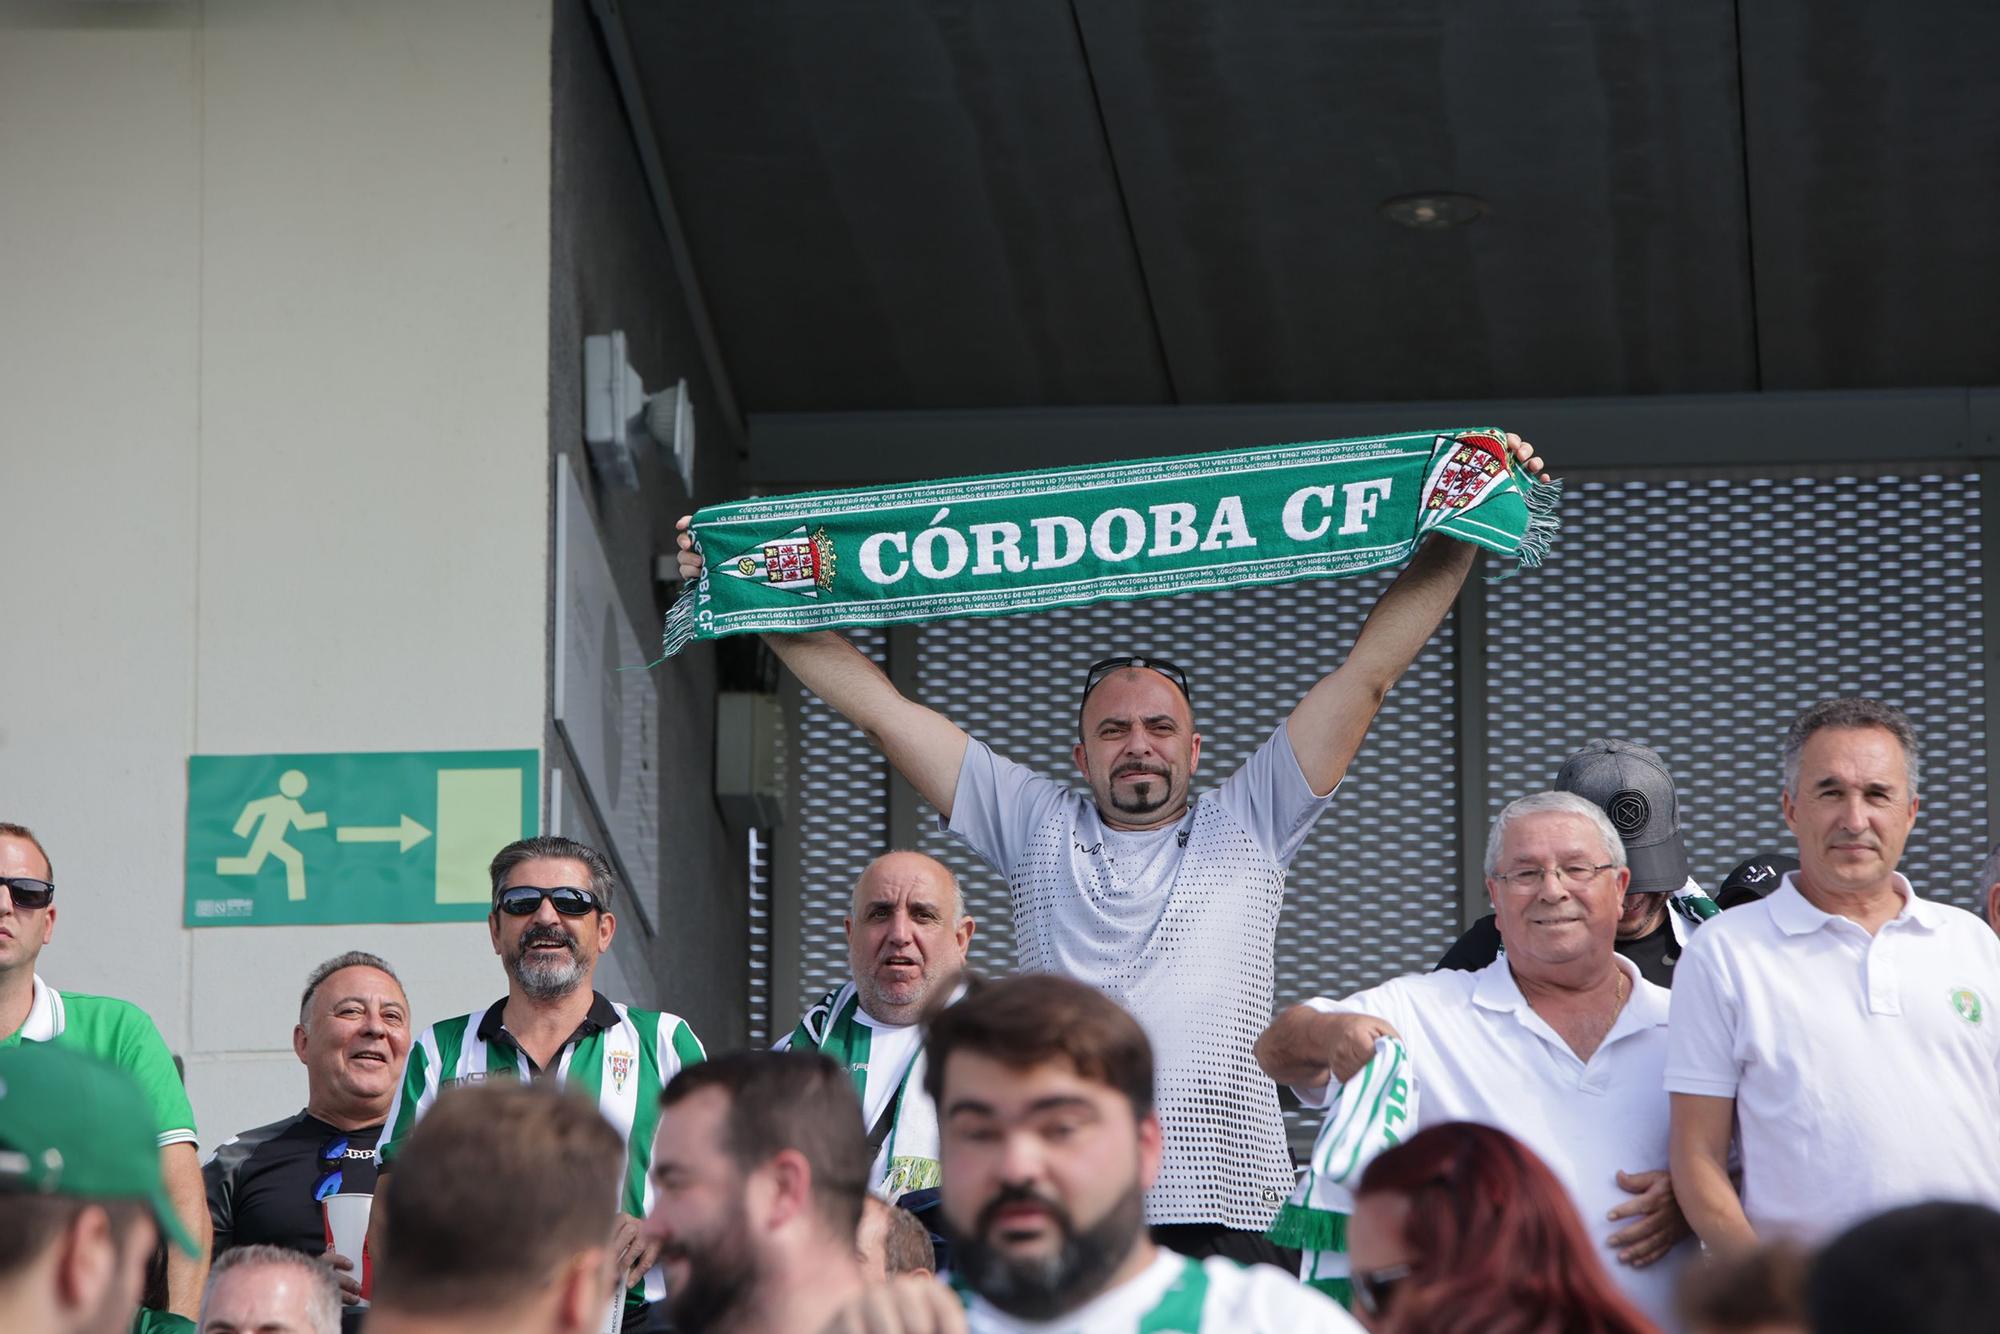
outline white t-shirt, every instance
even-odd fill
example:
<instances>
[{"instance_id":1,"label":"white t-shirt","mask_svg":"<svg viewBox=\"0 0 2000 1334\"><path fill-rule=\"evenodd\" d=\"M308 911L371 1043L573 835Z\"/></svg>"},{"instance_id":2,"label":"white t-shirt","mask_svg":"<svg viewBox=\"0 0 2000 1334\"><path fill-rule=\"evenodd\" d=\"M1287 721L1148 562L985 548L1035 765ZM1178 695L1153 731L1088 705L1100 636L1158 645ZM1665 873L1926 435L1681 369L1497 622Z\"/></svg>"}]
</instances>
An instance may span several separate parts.
<instances>
[{"instance_id":1,"label":"white t-shirt","mask_svg":"<svg viewBox=\"0 0 2000 1334\"><path fill-rule=\"evenodd\" d=\"M1616 1173L1664 1170L1669 1166L1669 1103L1660 1085L1667 1056L1669 991L1645 980L1629 960L1614 955L1632 990L1609 1033L1586 1064L1528 1003L1504 957L1476 972L1449 970L1401 977L1336 1002L1319 997L1306 1003L1318 1011L1363 1013L1385 1020L1403 1036L1420 1094L1416 1129L1451 1121L1471 1121L1503 1130L1533 1149L1564 1183L1612 1279L1647 1315L1664 1329L1675 1329L1673 1294L1678 1275L1698 1252L1691 1238L1642 1269L1621 1263L1605 1240L1637 1220L1609 1221L1608 1211L1633 1197L1617 1183ZM1325 1106L1337 1087L1296 1090L1306 1106Z\"/></svg>"},{"instance_id":2,"label":"white t-shirt","mask_svg":"<svg viewBox=\"0 0 2000 1334\"><path fill-rule=\"evenodd\" d=\"M973 740L964 755L949 827L1010 882L1020 967L1087 981L1139 1018L1155 1049L1157 1106L1166 1141L1161 1173L1147 1200L1147 1218L1154 1224L1213 1223L1257 1231L1266 1228L1295 1183L1274 1086L1253 1061L1252 1048L1273 1013L1275 935L1287 865L1331 797L1312 794L1282 726L1215 791L1201 795L1177 825L1137 834L1106 829L1090 796L1042 777Z\"/></svg>"},{"instance_id":3,"label":"white t-shirt","mask_svg":"<svg viewBox=\"0 0 2000 1334\"><path fill-rule=\"evenodd\" d=\"M1884 1210L1928 1199L1970 1200L2000 1208L2000 946L1986 922L1957 908L1920 899L1899 874L1904 908L1871 937L1859 924L1818 910L1799 893L1794 872L1768 898L1723 913L1697 931L1677 968L1665 1086L1671 1092L1734 1098L1743 1169L1742 1201L1751 1225L1762 1235L1788 1234L1810 1243Z\"/></svg>"},{"instance_id":4,"label":"white t-shirt","mask_svg":"<svg viewBox=\"0 0 2000 1334\"><path fill-rule=\"evenodd\" d=\"M996 1309L975 1294L964 1294L971 1334L1168 1334L1352 1334L1362 1328L1334 1302L1267 1265L1244 1267L1215 1256L1200 1262L1161 1248L1152 1264L1138 1275L1065 1316L1046 1322L1023 1321Z\"/></svg>"}]
</instances>

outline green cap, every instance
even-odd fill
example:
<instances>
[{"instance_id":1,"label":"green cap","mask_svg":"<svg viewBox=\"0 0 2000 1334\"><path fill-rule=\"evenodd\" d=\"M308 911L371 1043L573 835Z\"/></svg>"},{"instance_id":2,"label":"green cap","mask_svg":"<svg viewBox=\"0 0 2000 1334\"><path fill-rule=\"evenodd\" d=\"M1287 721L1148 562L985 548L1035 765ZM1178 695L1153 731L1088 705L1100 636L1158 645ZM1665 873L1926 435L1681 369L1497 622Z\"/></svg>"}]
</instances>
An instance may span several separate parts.
<instances>
[{"instance_id":1,"label":"green cap","mask_svg":"<svg viewBox=\"0 0 2000 1334\"><path fill-rule=\"evenodd\" d=\"M149 1204L162 1231L191 1257L200 1254L164 1191L154 1117L138 1084L124 1071L82 1053L46 1042L30 1042L0 1050L0 1191L21 1190L93 1200L138 1200Z\"/></svg>"}]
</instances>

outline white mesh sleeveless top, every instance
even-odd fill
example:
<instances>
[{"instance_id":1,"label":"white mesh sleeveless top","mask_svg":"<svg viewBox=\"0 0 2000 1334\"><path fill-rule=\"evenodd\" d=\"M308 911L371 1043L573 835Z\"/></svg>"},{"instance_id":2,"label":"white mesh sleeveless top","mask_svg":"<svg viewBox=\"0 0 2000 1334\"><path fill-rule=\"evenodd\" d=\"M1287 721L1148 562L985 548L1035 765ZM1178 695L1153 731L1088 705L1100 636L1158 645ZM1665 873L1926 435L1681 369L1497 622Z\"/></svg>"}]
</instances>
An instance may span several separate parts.
<instances>
[{"instance_id":1,"label":"white mesh sleeveless top","mask_svg":"<svg viewBox=\"0 0 2000 1334\"><path fill-rule=\"evenodd\" d=\"M1311 794L1282 726L1216 790L1200 795L1187 818L1167 829L1127 834L1105 828L1089 795L1048 780L972 741L959 776L949 828L1009 880L1020 968L1068 975L1097 987L1137 1016L1155 1048L1157 1106L1166 1141L1162 1171L1146 1203L1149 1223L1207 1223L1260 1231L1267 1226L1294 1182L1274 1084L1256 1067L1251 1048L1273 1015L1273 949L1287 865L1329 799Z\"/></svg>"}]
</instances>

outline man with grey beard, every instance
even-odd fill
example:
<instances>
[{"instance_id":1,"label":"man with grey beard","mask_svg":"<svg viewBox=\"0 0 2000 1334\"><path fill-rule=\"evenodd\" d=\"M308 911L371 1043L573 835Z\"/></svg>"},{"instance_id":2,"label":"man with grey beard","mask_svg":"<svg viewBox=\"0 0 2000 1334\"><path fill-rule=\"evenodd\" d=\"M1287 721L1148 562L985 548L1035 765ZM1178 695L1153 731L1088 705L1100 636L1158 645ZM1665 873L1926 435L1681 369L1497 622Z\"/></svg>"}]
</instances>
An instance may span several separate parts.
<instances>
[{"instance_id":1,"label":"man with grey beard","mask_svg":"<svg viewBox=\"0 0 2000 1334\"><path fill-rule=\"evenodd\" d=\"M665 1280L656 1265L658 1245L641 1236L638 1225L653 1205L654 1191L647 1174L663 1088L680 1070L704 1060L704 1051L687 1024L675 1015L612 1002L592 989L595 966L616 935L616 876L601 853L568 839L548 836L517 841L502 849L491 864L492 906L487 922L492 948L502 961L509 980L508 994L485 1010L434 1023L411 1047L402 1083L377 1147L380 1164L374 1215L379 1220L397 1154L412 1129L445 1090L498 1078L548 1083L587 1095L626 1142L628 1161L611 1248L627 1286L626 1322L636 1329L647 1305L665 1297ZM382 1237L371 1231L370 1251L380 1262Z\"/></svg>"}]
</instances>

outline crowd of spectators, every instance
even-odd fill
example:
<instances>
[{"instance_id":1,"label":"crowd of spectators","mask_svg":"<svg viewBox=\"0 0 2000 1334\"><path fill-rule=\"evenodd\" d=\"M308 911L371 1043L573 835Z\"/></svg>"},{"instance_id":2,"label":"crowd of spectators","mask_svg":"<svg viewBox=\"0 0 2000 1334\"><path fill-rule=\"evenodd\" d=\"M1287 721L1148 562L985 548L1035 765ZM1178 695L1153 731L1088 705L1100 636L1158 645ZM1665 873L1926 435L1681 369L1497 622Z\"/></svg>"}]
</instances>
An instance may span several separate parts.
<instances>
[{"instance_id":1,"label":"crowd of spectators","mask_svg":"<svg viewBox=\"0 0 2000 1334\"><path fill-rule=\"evenodd\" d=\"M1219 787L1190 790L1200 753L1186 673L1158 657L1122 656L1092 666L1078 706L1080 792L1011 763L902 693L836 635L773 638L799 678L871 734L965 844L1009 878L1022 973L983 981L965 968L976 925L945 862L887 851L855 883L845 924L851 974L771 1050L708 1053L683 1018L600 994L595 971L617 934L621 887L603 855L568 838L527 838L497 851L486 927L506 990L482 1011L417 1017L389 960L353 951L306 976L292 1037L308 1090L298 1114L224 1138L200 1160L190 1105L160 1032L131 1004L52 989L35 972L59 912L50 854L24 825L0 823L0 1328L56 1334L497 1331L1335 1331L1449 1334L1968 1330L2000 1310L2000 925L1921 895L1897 869L1920 808L1921 748L1907 718L1873 699L1831 699L1803 712L1783 739L1780 803L1797 852L1752 855L1706 893L1689 868L1677 794L1663 756L1629 740L1593 740L1493 820L1483 866L1491 908L1436 968L1272 1012L1285 867L1327 807L1381 700L1449 607L1470 558L1434 542L1383 595L1348 655ZM1312 1161L1294 1167L1277 1118L1281 1085L1326 1117ZM1999 854L1981 872L1980 903L2000 912Z\"/></svg>"}]
</instances>

